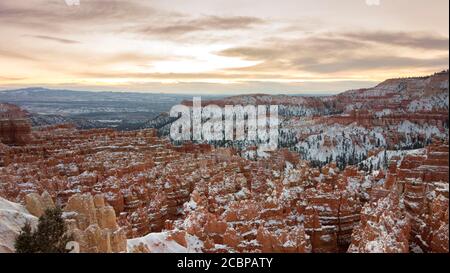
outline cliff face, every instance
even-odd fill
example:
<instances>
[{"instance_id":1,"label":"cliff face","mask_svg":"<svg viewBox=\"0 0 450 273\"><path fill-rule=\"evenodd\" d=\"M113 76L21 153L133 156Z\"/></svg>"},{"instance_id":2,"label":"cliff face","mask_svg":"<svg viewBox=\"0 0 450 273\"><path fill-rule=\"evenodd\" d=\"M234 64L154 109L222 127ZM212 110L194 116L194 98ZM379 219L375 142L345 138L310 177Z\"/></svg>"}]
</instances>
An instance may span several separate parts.
<instances>
[{"instance_id":1,"label":"cliff face","mask_svg":"<svg viewBox=\"0 0 450 273\"><path fill-rule=\"evenodd\" d=\"M352 237L352 244L348 250L352 252L365 252L373 250L379 252L448 252L448 212L449 208L448 181L449 168L448 163L449 150L448 143L436 143L428 147L422 154L406 156L398 162L391 162L388 172L383 176L386 182L381 188L377 187L373 189L371 202L367 203L361 213L361 222L355 230Z\"/></svg>"},{"instance_id":2,"label":"cliff face","mask_svg":"<svg viewBox=\"0 0 450 273\"><path fill-rule=\"evenodd\" d=\"M277 95L245 95L226 98L218 100L202 101L202 105L216 104L220 106L229 105L279 105L280 127L279 146L293 148L300 153L301 158L312 162L316 165L324 165L330 161L345 161L354 164L364 160L373 149L380 148L392 150L412 149L422 147L430 143L433 138L447 139L448 135L449 85L449 74L447 70L427 77L396 79L387 80L372 88L347 91L334 96L316 97L308 97ZM255 144L250 142L243 144L239 144L241 149L246 149ZM185 101L186 106L192 103Z\"/></svg>"},{"instance_id":3,"label":"cliff face","mask_svg":"<svg viewBox=\"0 0 450 273\"><path fill-rule=\"evenodd\" d=\"M0 104L0 142L9 145L24 145L31 142L31 127L29 122L26 117L27 113L23 111L18 107L14 105L8 104Z\"/></svg>"}]
</instances>

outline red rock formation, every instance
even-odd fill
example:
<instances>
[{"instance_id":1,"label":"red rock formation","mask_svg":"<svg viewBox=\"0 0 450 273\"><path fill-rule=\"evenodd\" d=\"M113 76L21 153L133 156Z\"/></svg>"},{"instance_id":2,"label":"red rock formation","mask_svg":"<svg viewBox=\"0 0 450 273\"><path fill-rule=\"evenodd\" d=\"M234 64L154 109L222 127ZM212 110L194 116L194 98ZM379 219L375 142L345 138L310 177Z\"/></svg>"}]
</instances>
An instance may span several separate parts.
<instances>
[{"instance_id":1,"label":"red rock formation","mask_svg":"<svg viewBox=\"0 0 450 273\"><path fill-rule=\"evenodd\" d=\"M76 194L71 197L64 209L66 212L65 216L69 234L73 236L75 241L79 243L81 252L98 253L126 252L126 238L124 230L118 226L115 213L113 207L106 205L102 195L97 195L93 197L89 194L83 195Z\"/></svg>"},{"instance_id":2,"label":"red rock formation","mask_svg":"<svg viewBox=\"0 0 450 273\"><path fill-rule=\"evenodd\" d=\"M0 104L0 142L9 145L24 145L31 142L31 128L30 124L27 119L27 113L16 106L11 104Z\"/></svg>"},{"instance_id":3,"label":"red rock formation","mask_svg":"<svg viewBox=\"0 0 450 273\"><path fill-rule=\"evenodd\" d=\"M376 202L370 202L365 205L361 213L361 222L352 234L352 242L349 248L348 252L371 253L405 253L409 252L409 243L411 226L409 218L401 209L399 205L399 198L394 191L386 197L381 199Z\"/></svg>"}]
</instances>

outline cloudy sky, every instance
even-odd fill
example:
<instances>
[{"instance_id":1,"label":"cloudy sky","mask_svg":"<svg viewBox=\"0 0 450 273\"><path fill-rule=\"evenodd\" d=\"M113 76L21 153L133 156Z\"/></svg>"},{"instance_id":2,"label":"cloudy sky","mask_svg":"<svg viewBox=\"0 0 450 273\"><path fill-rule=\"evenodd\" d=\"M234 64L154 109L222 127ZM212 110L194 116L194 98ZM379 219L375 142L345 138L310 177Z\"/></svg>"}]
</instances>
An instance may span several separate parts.
<instances>
[{"instance_id":1,"label":"cloudy sky","mask_svg":"<svg viewBox=\"0 0 450 273\"><path fill-rule=\"evenodd\" d=\"M0 89L36 86L85 90L102 90L193 93L330 93L354 88L371 86L387 78L431 74L449 67L449 0L443 0L190 0L80 0L80 5L67 5L71 0L0 0Z\"/></svg>"}]
</instances>

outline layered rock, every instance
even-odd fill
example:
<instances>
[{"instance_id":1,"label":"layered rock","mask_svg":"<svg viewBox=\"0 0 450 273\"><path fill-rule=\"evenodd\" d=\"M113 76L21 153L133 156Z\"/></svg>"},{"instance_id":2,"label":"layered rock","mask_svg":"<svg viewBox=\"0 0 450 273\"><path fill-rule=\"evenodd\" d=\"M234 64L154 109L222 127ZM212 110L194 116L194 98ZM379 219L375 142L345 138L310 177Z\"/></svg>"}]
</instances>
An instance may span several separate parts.
<instances>
[{"instance_id":1,"label":"layered rock","mask_svg":"<svg viewBox=\"0 0 450 273\"><path fill-rule=\"evenodd\" d=\"M79 243L81 252L98 253L126 252L126 235L123 229L118 226L115 213L113 207L106 205L103 196L99 195L93 196L89 194L80 195L76 194L69 198L67 205L64 209L65 213L66 222L68 226L68 233L72 235L75 241Z\"/></svg>"},{"instance_id":2,"label":"layered rock","mask_svg":"<svg viewBox=\"0 0 450 273\"><path fill-rule=\"evenodd\" d=\"M28 211L33 215L39 218L40 217L45 213L45 210L55 208L54 202L53 201L51 197L47 191L41 194L43 195L39 195L36 193L32 193L28 194L25 198L25 206Z\"/></svg>"},{"instance_id":3,"label":"layered rock","mask_svg":"<svg viewBox=\"0 0 450 273\"><path fill-rule=\"evenodd\" d=\"M444 232L448 229L448 182L448 143L437 142L420 151L411 153L398 157L390 163L386 173L379 172L377 176L385 184L373 188L370 193L372 210L365 208L361 214L361 218L366 217L363 213L377 211L372 205L378 202L385 204L391 204L386 208L396 212L397 218L392 215L388 215L392 218L399 219L407 218L409 227L404 230L409 230L407 235L408 249L402 247L395 250L388 248L377 249L373 251L398 251L402 248L402 252L448 252L448 233ZM354 241L359 242L358 235L364 232L360 226L353 234L353 251L359 251L365 246L360 246ZM385 225L386 217L379 220L379 212L376 217L378 225ZM394 204L387 203L385 199L395 200ZM363 227L363 229L371 229L368 227Z\"/></svg>"},{"instance_id":4,"label":"layered rock","mask_svg":"<svg viewBox=\"0 0 450 273\"><path fill-rule=\"evenodd\" d=\"M0 142L9 145L24 145L31 142L31 126L27 118L27 113L16 106L11 104L0 104Z\"/></svg>"}]
</instances>

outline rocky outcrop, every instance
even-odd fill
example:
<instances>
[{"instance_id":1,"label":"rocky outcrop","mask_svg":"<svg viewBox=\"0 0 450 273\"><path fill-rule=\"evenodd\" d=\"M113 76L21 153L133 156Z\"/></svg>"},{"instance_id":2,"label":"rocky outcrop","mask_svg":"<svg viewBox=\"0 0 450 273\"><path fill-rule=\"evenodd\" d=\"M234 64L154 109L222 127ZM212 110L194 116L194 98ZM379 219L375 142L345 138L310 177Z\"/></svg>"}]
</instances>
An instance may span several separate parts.
<instances>
[{"instance_id":1,"label":"rocky outcrop","mask_svg":"<svg viewBox=\"0 0 450 273\"><path fill-rule=\"evenodd\" d=\"M284 231L278 232L271 232L267 230L261 225L257 233L257 240L261 246L261 251L264 253L308 253L312 251L310 243L303 227L295 228L288 232Z\"/></svg>"},{"instance_id":2,"label":"rocky outcrop","mask_svg":"<svg viewBox=\"0 0 450 273\"><path fill-rule=\"evenodd\" d=\"M0 142L9 145L24 145L31 142L31 126L27 118L27 113L16 106L11 104L0 104Z\"/></svg>"},{"instance_id":3,"label":"rocky outcrop","mask_svg":"<svg viewBox=\"0 0 450 273\"><path fill-rule=\"evenodd\" d=\"M36 194L38 193L34 193L28 194L25 198L25 206L28 211L33 215L39 218L43 215L46 209L50 209L55 208L55 205L51 197L47 191L46 191L40 195Z\"/></svg>"},{"instance_id":4,"label":"rocky outcrop","mask_svg":"<svg viewBox=\"0 0 450 273\"><path fill-rule=\"evenodd\" d=\"M103 195L79 194L74 194L69 199L64 208L63 217L67 226L67 234L73 236L74 241L78 243L80 252L99 253L126 252L126 233L124 229L119 227L114 209L105 202ZM52 197L46 191L41 195L31 193L25 196L25 206L28 211L36 217L42 216L46 209L50 209L55 207Z\"/></svg>"},{"instance_id":5,"label":"rocky outcrop","mask_svg":"<svg viewBox=\"0 0 450 273\"><path fill-rule=\"evenodd\" d=\"M399 198L396 193L393 192L386 197L381 199L376 202L371 202L365 205L361 213L361 222L352 234L352 242L349 248L348 252L367 253L408 253L411 227L410 219L400 207Z\"/></svg>"},{"instance_id":6,"label":"rocky outcrop","mask_svg":"<svg viewBox=\"0 0 450 273\"><path fill-rule=\"evenodd\" d=\"M123 229L119 228L114 210L111 206L106 205L103 196L99 195L93 196L89 194L80 195L76 194L69 198L65 209L64 207L66 221L68 228L68 233L72 235L75 241L79 243L81 252L98 253L126 252L126 235Z\"/></svg>"}]
</instances>

